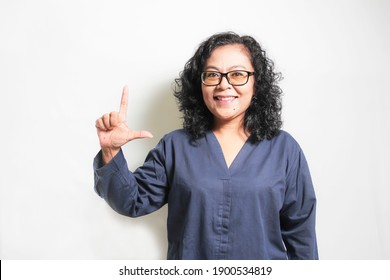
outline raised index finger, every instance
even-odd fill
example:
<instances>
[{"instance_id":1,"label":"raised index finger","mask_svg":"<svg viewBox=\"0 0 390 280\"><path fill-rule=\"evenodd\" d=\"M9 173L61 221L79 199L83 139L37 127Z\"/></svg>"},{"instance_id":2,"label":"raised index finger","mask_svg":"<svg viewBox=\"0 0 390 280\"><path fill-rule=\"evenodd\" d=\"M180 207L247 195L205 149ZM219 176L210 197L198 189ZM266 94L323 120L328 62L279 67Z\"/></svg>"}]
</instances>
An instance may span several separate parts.
<instances>
[{"instance_id":1,"label":"raised index finger","mask_svg":"<svg viewBox=\"0 0 390 280\"><path fill-rule=\"evenodd\" d=\"M120 108L119 113L125 116L127 115L128 96L128 85L124 86L122 93Z\"/></svg>"}]
</instances>

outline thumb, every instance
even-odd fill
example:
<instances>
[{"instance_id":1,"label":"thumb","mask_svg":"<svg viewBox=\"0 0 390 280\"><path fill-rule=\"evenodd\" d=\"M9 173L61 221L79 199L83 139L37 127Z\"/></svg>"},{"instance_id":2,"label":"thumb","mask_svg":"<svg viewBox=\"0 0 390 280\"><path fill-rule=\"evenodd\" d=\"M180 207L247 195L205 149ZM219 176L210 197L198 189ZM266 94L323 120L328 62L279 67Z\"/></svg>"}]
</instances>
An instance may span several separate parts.
<instances>
[{"instance_id":1,"label":"thumb","mask_svg":"<svg viewBox=\"0 0 390 280\"><path fill-rule=\"evenodd\" d=\"M130 141L134 139L147 138L153 138L153 136L150 132L142 130L129 130L128 135L128 141Z\"/></svg>"}]
</instances>

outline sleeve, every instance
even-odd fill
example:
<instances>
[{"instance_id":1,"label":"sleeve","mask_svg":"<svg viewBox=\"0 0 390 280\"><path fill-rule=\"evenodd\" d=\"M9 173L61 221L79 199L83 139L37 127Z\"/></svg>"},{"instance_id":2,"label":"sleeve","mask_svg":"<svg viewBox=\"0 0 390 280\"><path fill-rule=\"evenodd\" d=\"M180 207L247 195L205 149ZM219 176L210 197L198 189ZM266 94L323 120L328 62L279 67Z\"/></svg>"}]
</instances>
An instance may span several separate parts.
<instances>
[{"instance_id":1,"label":"sleeve","mask_svg":"<svg viewBox=\"0 0 390 280\"><path fill-rule=\"evenodd\" d=\"M287 250L288 259L305 259L307 260L318 259L318 253L315 229L316 203L316 198L309 170L307 162L302 151L300 149L298 155L287 175L287 185L284 203L281 212L281 227L283 240Z\"/></svg>"},{"instance_id":2,"label":"sleeve","mask_svg":"<svg viewBox=\"0 0 390 280\"><path fill-rule=\"evenodd\" d=\"M125 159L122 150L107 164L103 166L101 150L96 156L93 163L94 171L94 187L97 194L101 197L117 212L125 216L136 217L150 213L159 209L167 202L168 190L168 182L164 165L164 150L162 140L157 147L150 151L143 165L133 172L129 171L126 160Z\"/></svg>"}]
</instances>

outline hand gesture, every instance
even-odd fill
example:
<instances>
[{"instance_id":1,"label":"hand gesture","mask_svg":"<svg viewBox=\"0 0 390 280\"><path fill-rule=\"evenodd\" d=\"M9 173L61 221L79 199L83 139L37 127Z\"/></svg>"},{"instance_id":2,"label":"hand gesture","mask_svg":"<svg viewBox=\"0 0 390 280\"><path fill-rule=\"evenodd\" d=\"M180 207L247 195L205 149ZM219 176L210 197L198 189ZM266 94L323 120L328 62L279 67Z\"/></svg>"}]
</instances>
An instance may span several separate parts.
<instances>
[{"instance_id":1,"label":"hand gesture","mask_svg":"<svg viewBox=\"0 0 390 280\"><path fill-rule=\"evenodd\" d=\"M100 118L96 120L96 126L100 144L101 148L102 148L103 160L104 163L108 163L119 151L121 146L134 139L145 138L149 138L153 137L151 133L147 131L138 131L129 129L127 123L126 119L127 115L128 95L128 87L126 86L123 88L120 108L119 112L112 112L104 115Z\"/></svg>"}]
</instances>

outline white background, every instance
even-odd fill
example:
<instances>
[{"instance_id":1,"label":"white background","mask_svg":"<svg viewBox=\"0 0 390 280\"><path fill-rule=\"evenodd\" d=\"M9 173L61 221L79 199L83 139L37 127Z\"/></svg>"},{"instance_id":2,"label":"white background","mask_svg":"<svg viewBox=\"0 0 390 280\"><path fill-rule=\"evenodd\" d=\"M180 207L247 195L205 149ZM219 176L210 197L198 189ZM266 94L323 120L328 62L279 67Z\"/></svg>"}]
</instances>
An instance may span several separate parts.
<instances>
[{"instance_id":1,"label":"white background","mask_svg":"<svg viewBox=\"0 0 390 280\"><path fill-rule=\"evenodd\" d=\"M136 168L163 135L181 125L180 116L170 86L201 41L214 33L229 30L253 36L260 41L285 77L281 85L284 91L283 106L284 129L291 133L301 145L309 162L318 199L317 230L320 259L390 259L390 163L390 126L390 69L390 2L385 0L349 1L344 0L320 1L229 1L206 0L186 1L94 1L80 0L54 1L0 0L0 259L164 259L166 255L166 208L144 217L133 219L118 215L94 193L92 161L99 148L94 123L99 116L113 110L118 110L122 86L128 84L131 91L128 118L131 128L151 130L155 137L149 140L136 140L123 148L131 170Z\"/></svg>"}]
</instances>

